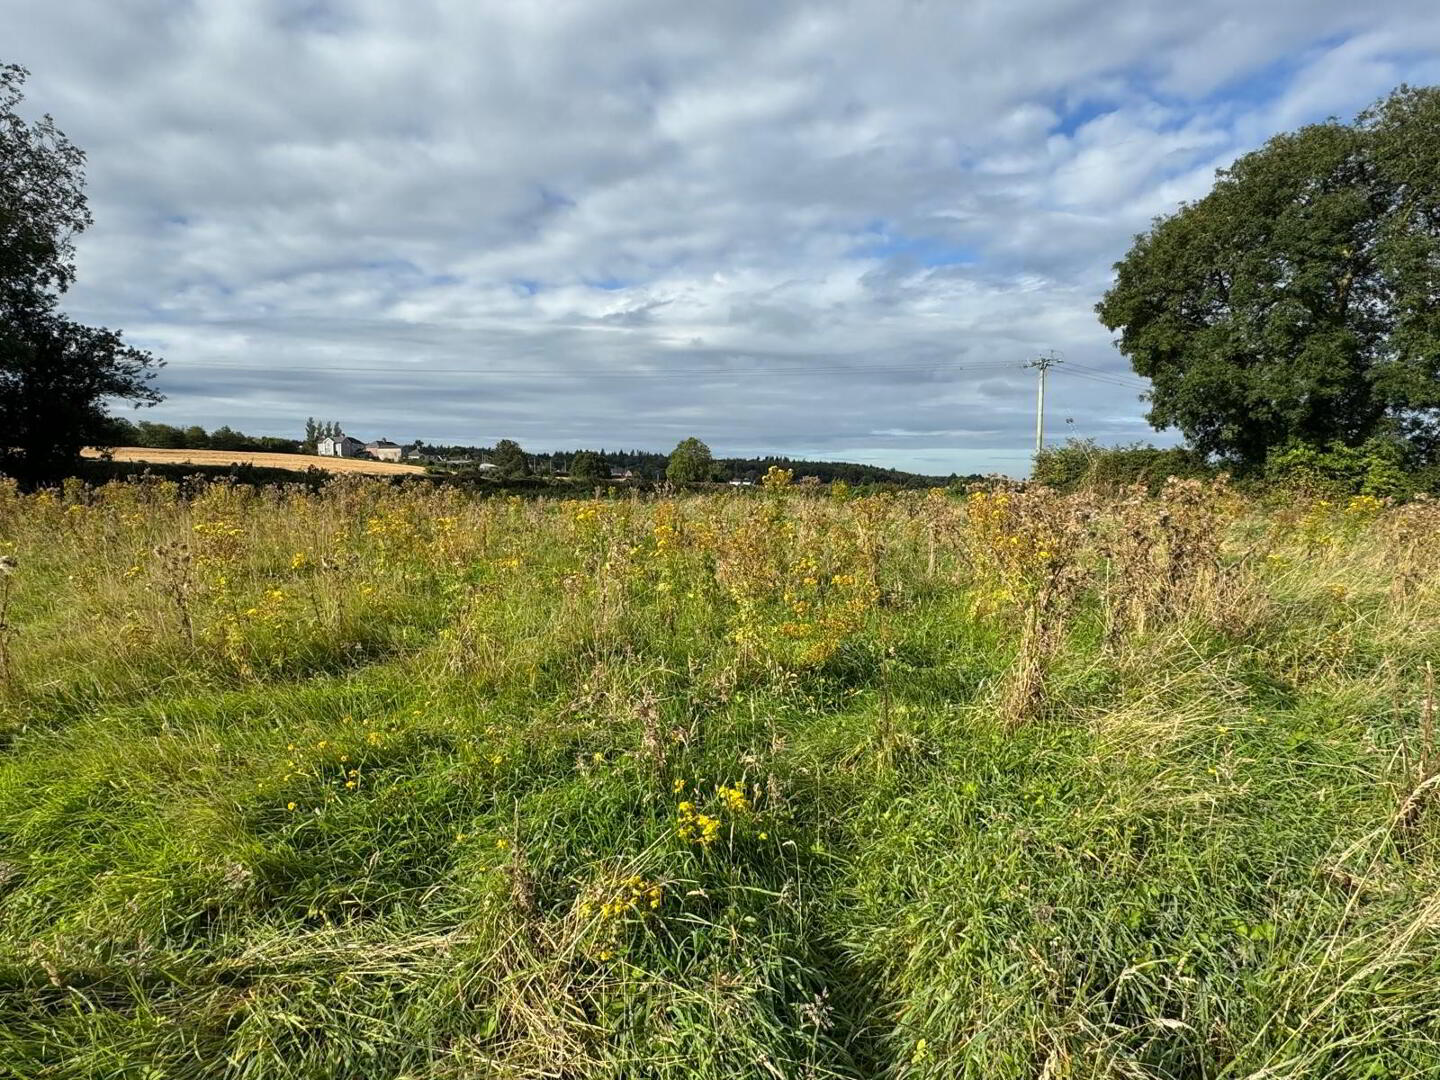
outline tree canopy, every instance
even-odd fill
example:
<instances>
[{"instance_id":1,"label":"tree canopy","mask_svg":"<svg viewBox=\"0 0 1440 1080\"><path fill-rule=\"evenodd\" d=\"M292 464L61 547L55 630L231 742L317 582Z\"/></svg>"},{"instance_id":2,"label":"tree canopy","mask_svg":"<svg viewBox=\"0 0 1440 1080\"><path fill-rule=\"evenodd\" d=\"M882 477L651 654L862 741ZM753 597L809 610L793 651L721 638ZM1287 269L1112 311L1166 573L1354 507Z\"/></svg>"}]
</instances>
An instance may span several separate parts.
<instances>
[{"instance_id":1,"label":"tree canopy","mask_svg":"<svg viewBox=\"0 0 1440 1080\"><path fill-rule=\"evenodd\" d=\"M1104 326L1120 332L1117 345L1138 373L1152 380L1149 419L1157 428L1177 427L1201 452L1252 466L1285 446L1358 446L1372 439L1396 439L1418 454L1433 455L1440 443L1440 88L1401 88L1348 124L1332 120L1278 136L1219 172L1211 193L1154 222L1116 266L1116 281L1096 308Z\"/></svg>"},{"instance_id":2,"label":"tree canopy","mask_svg":"<svg viewBox=\"0 0 1440 1080\"><path fill-rule=\"evenodd\" d=\"M30 481L56 478L71 469L83 444L103 441L110 430L104 406L113 399L148 405L161 399L150 383L160 362L146 352L125 345L118 331L76 325L57 310L58 298L75 279L73 238L92 222L84 194L83 155L46 116L30 124L17 113L27 72L16 65L0 65L0 433L0 470Z\"/></svg>"},{"instance_id":3,"label":"tree canopy","mask_svg":"<svg viewBox=\"0 0 1440 1080\"><path fill-rule=\"evenodd\" d=\"M515 440L503 439L496 443L492 456L492 463L496 466L500 477L515 478L529 475L530 469L528 460L521 446Z\"/></svg>"},{"instance_id":4,"label":"tree canopy","mask_svg":"<svg viewBox=\"0 0 1440 1080\"><path fill-rule=\"evenodd\" d=\"M691 437L680 442L670 454L666 469L666 478L674 482L683 483L701 482L711 479L714 467L713 458L709 447L697 438Z\"/></svg>"},{"instance_id":5,"label":"tree canopy","mask_svg":"<svg viewBox=\"0 0 1440 1080\"><path fill-rule=\"evenodd\" d=\"M570 475L575 479L586 480L600 479L606 475L606 470L604 464L599 455L589 450L579 450L572 457L569 468Z\"/></svg>"}]
</instances>

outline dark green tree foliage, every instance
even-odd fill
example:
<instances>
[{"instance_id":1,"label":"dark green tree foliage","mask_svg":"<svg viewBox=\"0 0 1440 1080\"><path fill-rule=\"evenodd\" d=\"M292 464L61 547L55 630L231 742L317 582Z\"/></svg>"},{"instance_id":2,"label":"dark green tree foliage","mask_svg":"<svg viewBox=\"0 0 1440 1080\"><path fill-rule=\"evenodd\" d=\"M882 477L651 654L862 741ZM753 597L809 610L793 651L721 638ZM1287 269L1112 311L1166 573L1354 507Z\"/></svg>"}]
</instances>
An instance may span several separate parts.
<instances>
[{"instance_id":1,"label":"dark green tree foliage","mask_svg":"<svg viewBox=\"0 0 1440 1080\"><path fill-rule=\"evenodd\" d=\"M607 475L607 469L597 454L589 450L580 450L575 453L571 460L569 471L572 478L580 480L593 480L600 479Z\"/></svg>"},{"instance_id":2,"label":"dark green tree foliage","mask_svg":"<svg viewBox=\"0 0 1440 1080\"><path fill-rule=\"evenodd\" d=\"M680 442L670 455L666 469L666 476L670 481L680 483L695 483L713 479L714 463L710 448L697 438L691 437Z\"/></svg>"},{"instance_id":3,"label":"dark green tree foliage","mask_svg":"<svg viewBox=\"0 0 1440 1080\"><path fill-rule=\"evenodd\" d=\"M270 436L251 436L224 426L208 433L199 425L184 427L145 421L134 423L123 417L107 418L103 435L96 445L147 447L179 449L207 449L278 453L303 453L302 441Z\"/></svg>"},{"instance_id":4,"label":"dark green tree foliage","mask_svg":"<svg viewBox=\"0 0 1440 1080\"><path fill-rule=\"evenodd\" d=\"M529 463L523 449L514 440L504 439L497 443L492 454L491 463L495 465L500 476L507 478L516 478L529 475L530 471Z\"/></svg>"},{"instance_id":5,"label":"dark green tree foliage","mask_svg":"<svg viewBox=\"0 0 1440 1080\"><path fill-rule=\"evenodd\" d=\"M83 152L68 141L48 116L29 124L17 114L27 71L13 64L0 66L0 433L0 470L28 481L52 479L71 471L84 444L102 442L111 430L104 407L114 400L150 405L161 399L150 383L159 364L150 354L125 345L117 331L77 325L57 311L58 298L74 280L73 238L92 222L83 191Z\"/></svg>"},{"instance_id":6,"label":"dark green tree foliage","mask_svg":"<svg viewBox=\"0 0 1440 1080\"><path fill-rule=\"evenodd\" d=\"M1288 446L1357 446L1376 436L1397 439L1418 455L1435 453L1440 403L1440 88L1401 88L1348 125L1333 121L1281 135L1219 173L1211 194L1154 223L1116 267L1117 281L1096 308L1104 325L1120 332L1117 344L1138 373L1152 380L1150 420L1157 428L1176 426L1199 451L1249 465L1261 464L1272 451Z\"/></svg>"}]
</instances>

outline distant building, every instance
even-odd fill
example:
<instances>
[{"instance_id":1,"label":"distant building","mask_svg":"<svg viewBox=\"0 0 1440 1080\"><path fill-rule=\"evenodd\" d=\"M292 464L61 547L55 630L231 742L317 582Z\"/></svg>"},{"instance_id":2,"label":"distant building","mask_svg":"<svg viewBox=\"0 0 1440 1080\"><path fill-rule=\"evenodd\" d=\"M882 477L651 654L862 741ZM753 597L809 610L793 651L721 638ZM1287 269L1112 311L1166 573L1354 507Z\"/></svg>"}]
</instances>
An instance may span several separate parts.
<instances>
[{"instance_id":1,"label":"distant building","mask_svg":"<svg viewBox=\"0 0 1440 1080\"><path fill-rule=\"evenodd\" d=\"M316 453L321 456L343 457L348 458L356 457L366 447L360 441L342 433L337 436L327 436L318 440Z\"/></svg>"},{"instance_id":2,"label":"distant building","mask_svg":"<svg viewBox=\"0 0 1440 1080\"><path fill-rule=\"evenodd\" d=\"M612 479L619 479L626 480L634 478L634 473L630 469L613 466L609 468L609 474Z\"/></svg>"},{"instance_id":3,"label":"distant building","mask_svg":"<svg viewBox=\"0 0 1440 1080\"><path fill-rule=\"evenodd\" d=\"M400 462L404 453L403 447L384 438L364 445L363 449L376 459L382 461Z\"/></svg>"}]
</instances>

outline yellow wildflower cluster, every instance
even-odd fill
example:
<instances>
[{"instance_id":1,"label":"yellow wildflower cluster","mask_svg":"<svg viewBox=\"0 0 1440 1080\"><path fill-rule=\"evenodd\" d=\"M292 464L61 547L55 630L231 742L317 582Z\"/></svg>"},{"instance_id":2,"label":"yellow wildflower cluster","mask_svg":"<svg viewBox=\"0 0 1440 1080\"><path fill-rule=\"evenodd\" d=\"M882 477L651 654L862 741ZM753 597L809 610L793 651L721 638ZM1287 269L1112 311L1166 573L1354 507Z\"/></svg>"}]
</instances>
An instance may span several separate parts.
<instances>
[{"instance_id":1,"label":"yellow wildflower cluster","mask_svg":"<svg viewBox=\"0 0 1440 1080\"><path fill-rule=\"evenodd\" d=\"M751 804L743 789L740 785L728 786L722 784L717 786L716 792L726 810L733 814L748 812L751 808Z\"/></svg>"},{"instance_id":2,"label":"yellow wildflower cluster","mask_svg":"<svg viewBox=\"0 0 1440 1080\"><path fill-rule=\"evenodd\" d=\"M660 884L637 875L632 875L620 882L618 890L609 896L596 900L587 899L580 903L578 910L582 917L597 915L603 921L618 920L633 912L658 909L663 901L664 890Z\"/></svg>"},{"instance_id":3,"label":"yellow wildflower cluster","mask_svg":"<svg viewBox=\"0 0 1440 1080\"><path fill-rule=\"evenodd\" d=\"M683 839L702 847L710 847L717 837L721 823L719 819L699 811L693 802L687 800L680 803L677 808L676 833Z\"/></svg>"},{"instance_id":4,"label":"yellow wildflower cluster","mask_svg":"<svg viewBox=\"0 0 1440 1080\"><path fill-rule=\"evenodd\" d=\"M774 490L788 488L793 482L793 470L772 465L767 470L762 480L763 487Z\"/></svg>"}]
</instances>

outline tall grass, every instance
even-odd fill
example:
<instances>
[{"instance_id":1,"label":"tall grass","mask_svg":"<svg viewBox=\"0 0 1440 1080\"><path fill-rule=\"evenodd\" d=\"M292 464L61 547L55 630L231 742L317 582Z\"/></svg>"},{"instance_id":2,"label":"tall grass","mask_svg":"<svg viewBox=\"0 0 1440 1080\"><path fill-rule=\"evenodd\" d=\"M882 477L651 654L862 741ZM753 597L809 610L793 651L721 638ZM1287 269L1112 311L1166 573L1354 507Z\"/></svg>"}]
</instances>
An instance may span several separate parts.
<instances>
[{"instance_id":1,"label":"tall grass","mask_svg":"<svg viewBox=\"0 0 1440 1080\"><path fill-rule=\"evenodd\" d=\"M1431 503L1259 506L1215 483L1173 482L1156 495L1062 496L1042 488L847 499L794 489L777 476L767 491L674 498L523 501L341 478L321 490L131 483L0 498L0 1069L16 1077L1036 1078L1385 1078L1440 1076L1440 749L1435 746L1433 664L1440 659L1440 509Z\"/></svg>"}]
</instances>

